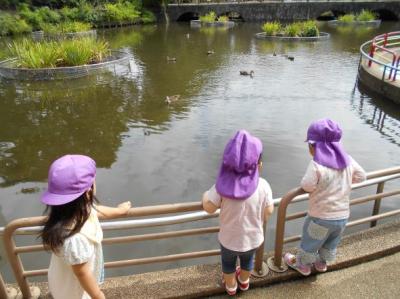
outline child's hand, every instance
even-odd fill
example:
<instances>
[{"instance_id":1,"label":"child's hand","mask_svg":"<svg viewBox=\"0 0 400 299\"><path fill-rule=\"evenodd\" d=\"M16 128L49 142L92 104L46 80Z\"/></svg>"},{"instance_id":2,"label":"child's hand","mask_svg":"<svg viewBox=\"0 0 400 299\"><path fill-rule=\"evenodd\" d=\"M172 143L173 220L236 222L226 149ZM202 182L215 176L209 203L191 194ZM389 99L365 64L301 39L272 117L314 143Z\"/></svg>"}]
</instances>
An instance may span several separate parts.
<instances>
[{"instance_id":1,"label":"child's hand","mask_svg":"<svg viewBox=\"0 0 400 299\"><path fill-rule=\"evenodd\" d=\"M131 202L129 201L122 203L117 206L117 207L120 211L122 215L128 214L127 213L131 207Z\"/></svg>"}]
</instances>

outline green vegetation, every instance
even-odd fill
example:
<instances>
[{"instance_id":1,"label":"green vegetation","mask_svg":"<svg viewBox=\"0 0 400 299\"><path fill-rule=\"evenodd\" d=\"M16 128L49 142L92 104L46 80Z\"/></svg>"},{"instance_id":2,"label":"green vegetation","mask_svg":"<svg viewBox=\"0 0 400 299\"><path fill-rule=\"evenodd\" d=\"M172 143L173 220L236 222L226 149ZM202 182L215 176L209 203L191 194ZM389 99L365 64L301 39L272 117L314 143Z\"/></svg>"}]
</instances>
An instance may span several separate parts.
<instances>
[{"instance_id":1,"label":"green vegetation","mask_svg":"<svg viewBox=\"0 0 400 299\"><path fill-rule=\"evenodd\" d=\"M142 3L138 0L117 0L112 2L100 0L95 1L81 0L76 0L52 1L43 1L40 3L47 3L53 7L62 3L69 5L56 10L45 6L38 8L33 8L26 3L19 4L14 14L0 12L0 35L10 35L29 32L33 30L50 30L54 29L51 25L57 25L61 23L77 22L88 23L91 27L136 24L146 24L155 22L156 19L153 13L143 8ZM14 2L10 0L8 4L2 5L6 7L15 7ZM18 3L25 2L14 0ZM2 2L2 0L0 0L0 8ZM96 2L96 6L91 5Z\"/></svg>"},{"instance_id":2,"label":"green vegetation","mask_svg":"<svg viewBox=\"0 0 400 299\"><path fill-rule=\"evenodd\" d=\"M17 16L9 13L6 13L0 12L0 35L12 35L30 32L32 29L24 20Z\"/></svg>"},{"instance_id":3,"label":"green vegetation","mask_svg":"<svg viewBox=\"0 0 400 299\"><path fill-rule=\"evenodd\" d=\"M218 22L228 22L229 21L229 17L224 15L219 17L218 18Z\"/></svg>"},{"instance_id":4,"label":"green vegetation","mask_svg":"<svg viewBox=\"0 0 400 299\"><path fill-rule=\"evenodd\" d=\"M278 22L267 22L262 25L262 30L269 36L276 36L299 37L312 37L319 36L319 30L315 21L311 20L303 22L295 22L284 26Z\"/></svg>"},{"instance_id":5,"label":"green vegetation","mask_svg":"<svg viewBox=\"0 0 400 299\"><path fill-rule=\"evenodd\" d=\"M26 68L34 68L32 69L51 67L74 66L103 62L110 54L110 50L108 44L104 41L91 38L83 38L81 39L54 41L46 41L36 42L26 39L18 42L14 42L9 45L10 56L17 58L17 67Z\"/></svg>"},{"instance_id":6,"label":"green vegetation","mask_svg":"<svg viewBox=\"0 0 400 299\"><path fill-rule=\"evenodd\" d=\"M267 22L262 25L262 29L266 34L270 36L274 36L278 34L281 30L282 25L278 22Z\"/></svg>"},{"instance_id":7,"label":"green vegetation","mask_svg":"<svg viewBox=\"0 0 400 299\"><path fill-rule=\"evenodd\" d=\"M377 19L378 17L375 13L368 10L363 10L356 16L357 21L372 21Z\"/></svg>"},{"instance_id":8,"label":"green vegetation","mask_svg":"<svg viewBox=\"0 0 400 299\"><path fill-rule=\"evenodd\" d=\"M67 22L63 22L58 24L52 25L54 24L44 24L43 27L43 31L47 34L73 33L80 32L88 31L93 27L88 23L84 23L76 21L71 21Z\"/></svg>"},{"instance_id":9,"label":"green vegetation","mask_svg":"<svg viewBox=\"0 0 400 299\"><path fill-rule=\"evenodd\" d=\"M372 21L377 20L378 16L375 13L368 10L363 10L358 14L357 15L351 14L347 14L340 16L339 15L338 21L340 22L349 23L357 21L361 22Z\"/></svg>"},{"instance_id":10,"label":"green vegetation","mask_svg":"<svg viewBox=\"0 0 400 299\"><path fill-rule=\"evenodd\" d=\"M211 11L208 14L204 15L199 18L201 22L210 23L216 22L215 21L217 16L215 12Z\"/></svg>"}]
</instances>

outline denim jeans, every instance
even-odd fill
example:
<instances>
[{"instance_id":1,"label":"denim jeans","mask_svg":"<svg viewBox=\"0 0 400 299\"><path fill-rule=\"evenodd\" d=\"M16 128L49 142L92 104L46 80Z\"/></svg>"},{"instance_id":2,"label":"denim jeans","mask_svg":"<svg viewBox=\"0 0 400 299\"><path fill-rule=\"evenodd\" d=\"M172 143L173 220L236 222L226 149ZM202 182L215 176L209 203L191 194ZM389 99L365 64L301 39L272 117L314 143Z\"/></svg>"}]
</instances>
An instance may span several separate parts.
<instances>
[{"instance_id":1,"label":"denim jeans","mask_svg":"<svg viewBox=\"0 0 400 299\"><path fill-rule=\"evenodd\" d=\"M236 267L237 257L240 261L240 265L241 269L248 271L252 271L254 266L254 255L257 248L244 252L233 251L221 246L221 259L222 269L223 273L228 274L236 272Z\"/></svg>"},{"instance_id":2,"label":"denim jeans","mask_svg":"<svg viewBox=\"0 0 400 299\"><path fill-rule=\"evenodd\" d=\"M297 262L305 265L310 264L318 260L325 262L335 261L336 255L336 249L340 241L348 219L330 220L321 219L309 216L307 216L304 223L302 236L299 253L297 255Z\"/></svg>"}]
</instances>

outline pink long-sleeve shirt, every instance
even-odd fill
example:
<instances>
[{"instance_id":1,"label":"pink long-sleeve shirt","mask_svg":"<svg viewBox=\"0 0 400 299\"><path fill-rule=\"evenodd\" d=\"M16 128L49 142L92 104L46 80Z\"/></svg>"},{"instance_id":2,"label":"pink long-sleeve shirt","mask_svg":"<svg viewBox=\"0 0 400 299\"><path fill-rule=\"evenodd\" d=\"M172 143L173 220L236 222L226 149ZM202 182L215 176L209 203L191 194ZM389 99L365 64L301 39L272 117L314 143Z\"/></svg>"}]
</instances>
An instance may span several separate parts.
<instances>
[{"instance_id":1,"label":"pink long-sleeve shirt","mask_svg":"<svg viewBox=\"0 0 400 299\"><path fill-rule=\"evenodd\" d=\"M366 179L366 174L364 170L355 160L351 158L351 162L349 166L342 170L338 170L326 167L319 164L312 160L309 165L305 174L301 182L301 187L307 192L309 192L309 207L308 214L313 217L330 220L339 219L344 219L348 218L350 213L349 202L349 197L352 183L360 183Z\"/></svg>"}]
</instances>

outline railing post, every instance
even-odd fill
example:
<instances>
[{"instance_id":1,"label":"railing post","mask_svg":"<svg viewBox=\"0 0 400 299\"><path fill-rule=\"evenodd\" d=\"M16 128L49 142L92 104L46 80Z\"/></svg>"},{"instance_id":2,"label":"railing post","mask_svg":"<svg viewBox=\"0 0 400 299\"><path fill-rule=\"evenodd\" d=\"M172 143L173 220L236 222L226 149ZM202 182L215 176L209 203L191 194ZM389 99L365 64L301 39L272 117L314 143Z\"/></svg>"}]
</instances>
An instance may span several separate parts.
<instances>
[{"instance_id":1,"label":"railing post","mask_svg":"<svg viewBox=\"0 0 400 299\"><path fill-rule=\"evenodd\" d=\"M13 239L13 235L14 229L11 223L5 227L3 239L5 249L7 253L9 262L13 271L17 282L22 293L24 299L32 298L32 294L27 280L23 273L24 271L23 266L21 260L19 256L15 251L16 246Z\"/></svg>"},{"instance_id":2,"label":"railing post","mask_svg":"<svg viewBox=\"0 0 400 299\"><path fill-rule=\"evenodd\" d=\"M266 222L264 221L263 225L264 241L256 251L255 260L254 270L253 270L251 275L257 277L263 277L267 275L269 271L267 264L264 261L264 252L266 236L265 237L266 229Z\"/></svg>"},{"instance_id":3,"label":"railing post","mask_svg":"<svg viewBox=\"0 0 400 299\"><path fill-rule=\"evenodd\" d=\"M379 198L374 201L374 204L372 216L378 215L380 211L381 198ZM383 193L384 187L385 182L378 183L377 190L376 194ZM375 221L371 221L370 227L375 227L377 223L377 220L373 220Z\"/></svg>"}]
</instances>

